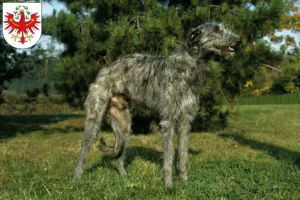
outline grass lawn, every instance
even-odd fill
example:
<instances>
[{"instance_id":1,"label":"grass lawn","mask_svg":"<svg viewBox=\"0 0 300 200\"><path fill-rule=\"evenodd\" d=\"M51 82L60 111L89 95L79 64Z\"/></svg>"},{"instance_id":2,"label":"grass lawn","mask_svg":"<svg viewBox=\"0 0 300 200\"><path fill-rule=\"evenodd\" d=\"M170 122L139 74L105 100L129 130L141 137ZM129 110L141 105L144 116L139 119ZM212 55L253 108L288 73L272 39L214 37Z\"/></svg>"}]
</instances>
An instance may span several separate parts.
<instances>
[{"instance_id":1,"label":"grass lawn","mask_svg":"<svg viewBox=\"0 0 300 200\"><path fill-rule=\"evenodd\" d=\"M96 143L91 149L82 180L76 183L72 182L73 172L82 141L83 116L78 114L70 115L26 116L0 116L0 199L160 199L300 199L300 105L264 105L262 106L239 106L240 115L230 119L230 126L222 131L212 133L208 132L196 133L191 133L189 172L189 182L182 182L174 175L174 190L171 194L162 187L161 175L162 155L161 135L157 134L132 136L127 151L127 170L129 177L125 179L119 176L109 160L98 152ZM113 144L113 133L102 133L109 143Z\"/></svg>"}]
</instances>

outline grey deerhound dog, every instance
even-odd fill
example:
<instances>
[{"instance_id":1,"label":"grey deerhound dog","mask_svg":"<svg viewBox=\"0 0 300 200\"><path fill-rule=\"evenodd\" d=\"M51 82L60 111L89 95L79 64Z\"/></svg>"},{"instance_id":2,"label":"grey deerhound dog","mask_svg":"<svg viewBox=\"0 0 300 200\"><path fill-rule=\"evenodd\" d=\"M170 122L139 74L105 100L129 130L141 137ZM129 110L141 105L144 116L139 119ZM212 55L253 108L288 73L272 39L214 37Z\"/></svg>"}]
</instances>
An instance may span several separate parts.
<instances>
[{"instance_id":1,"label":"grey deerhound dog","mask_svg":"<svg viewBox=\"0 0 300 200\"><path fill-rule=\"evenodd\" d=\"M171 189L173 184L172 173L174 156L173 137L175 132L178 136L178 158L177 168L181 179L187 180L188 149L189 141L190 124L193 120L198 110L198 99L203 73L207 68L207 62L213 53L224 55L233 54L235 46L241 43L241 39L226 28L222 24L210 23L206 23L190 30L185 41L181 47L171 54L167 56L158 57L142 54L132 54L119 59L106 67L101 69L94 83L90 85L88 96L85 103L85 107L87 114L85 122L83 143L77 163L74 179L77 180L83 174L83 167L87 157L88 150L95 139L99 130L104 117L110 122L115 134L115 143L114 147L107 146L102 137L100 140L100 148L105 154L115 158L116 168L122 176L126 176L126 172L124 166L124 151L128 137L131 131L131 117L124 97L143 103L152 110L156 111L160 118L160 124L163 140L163 181L166 188Z\"/></svg>"}]
</instances>

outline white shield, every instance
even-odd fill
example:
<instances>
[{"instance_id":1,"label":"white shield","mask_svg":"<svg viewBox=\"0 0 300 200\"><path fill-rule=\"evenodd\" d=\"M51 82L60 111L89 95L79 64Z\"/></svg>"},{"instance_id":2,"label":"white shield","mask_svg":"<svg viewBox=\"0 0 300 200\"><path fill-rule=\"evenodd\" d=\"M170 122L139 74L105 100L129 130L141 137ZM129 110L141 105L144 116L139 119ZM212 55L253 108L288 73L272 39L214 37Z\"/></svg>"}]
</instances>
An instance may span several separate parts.
<instances>
[{"instance_id":1,"label":"white shield","mask_svg":"<svg viewBox=\"0 0 300 200\"><path fill-rule=\"evenodd\" d=\"M3 22L2 26L3 30L3 35L7 43L16 48L21 48L19 49L27 48L31 47L37 43L40 38L42 30L42 22L41 3L3 3Z\"/></svg>"}]
</instances>

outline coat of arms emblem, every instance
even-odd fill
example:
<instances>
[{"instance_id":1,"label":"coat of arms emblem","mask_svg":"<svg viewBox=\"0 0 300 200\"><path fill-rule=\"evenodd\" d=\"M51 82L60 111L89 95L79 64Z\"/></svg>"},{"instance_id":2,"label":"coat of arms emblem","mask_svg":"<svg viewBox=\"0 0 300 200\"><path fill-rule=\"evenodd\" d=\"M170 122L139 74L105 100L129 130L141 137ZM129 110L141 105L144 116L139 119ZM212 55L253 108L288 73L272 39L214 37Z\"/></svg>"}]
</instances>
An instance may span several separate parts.
<instances>
[{"instance_id":1,"label":"coat of arms emblem","mask_svg":"<svg viewBox=\"0 0 300 200\"><path fill-rule=\"evenodd\" d=\"M12 46L16 48L27 48L31 47L37 43L40 38L41 34L41 22L42 24L41 15L41 3L3 3L3 25L2 23L3 31L3 35L6 41Z\"/></svg>"}]
</instances>

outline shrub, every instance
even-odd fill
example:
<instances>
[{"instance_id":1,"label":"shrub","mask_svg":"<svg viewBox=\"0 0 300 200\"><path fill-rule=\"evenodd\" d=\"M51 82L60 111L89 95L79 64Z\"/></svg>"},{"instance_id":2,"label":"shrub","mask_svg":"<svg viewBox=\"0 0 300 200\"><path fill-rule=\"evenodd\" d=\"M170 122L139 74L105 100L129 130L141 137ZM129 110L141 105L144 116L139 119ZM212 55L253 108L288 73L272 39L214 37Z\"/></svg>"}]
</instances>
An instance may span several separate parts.
<instances>
[{"instance_id":1,"label":"shrub","mask_svg":"<svg viewBox=\"0 0 300 200\"><path fill-rule=\"evenodd\" d=\"M73 108L63 101L63 99L58 97L54 97L36 96L36 98L27 97L26 95L19 95L5 91L4 91L1 98L2 98L2 102L0 105L0 115L11 115L20 114L24 115L29 114L53 114L68 113L76 111L78 111L78 109Z\"/></svg>"}]
</instances>

